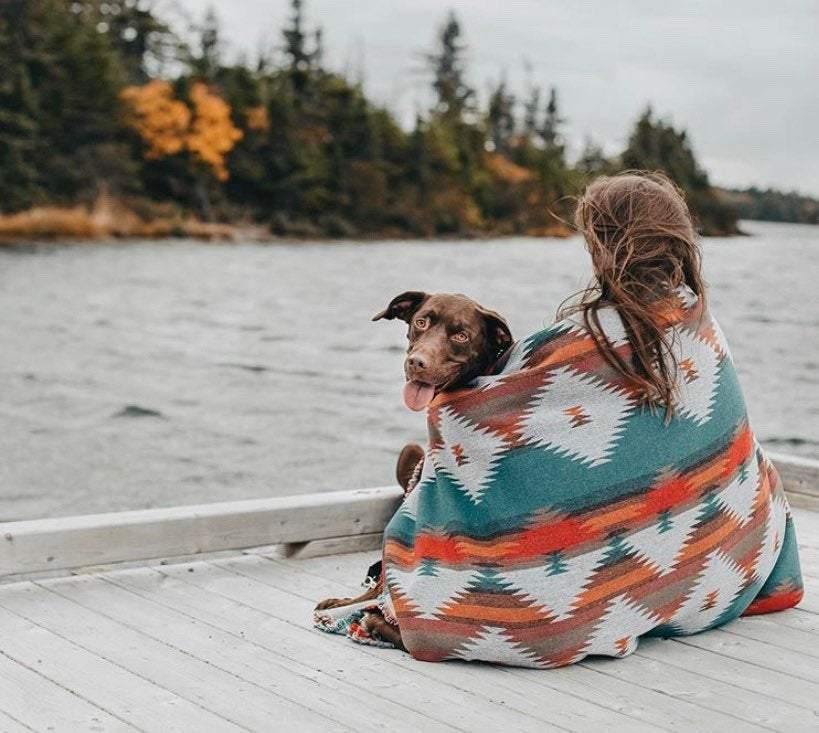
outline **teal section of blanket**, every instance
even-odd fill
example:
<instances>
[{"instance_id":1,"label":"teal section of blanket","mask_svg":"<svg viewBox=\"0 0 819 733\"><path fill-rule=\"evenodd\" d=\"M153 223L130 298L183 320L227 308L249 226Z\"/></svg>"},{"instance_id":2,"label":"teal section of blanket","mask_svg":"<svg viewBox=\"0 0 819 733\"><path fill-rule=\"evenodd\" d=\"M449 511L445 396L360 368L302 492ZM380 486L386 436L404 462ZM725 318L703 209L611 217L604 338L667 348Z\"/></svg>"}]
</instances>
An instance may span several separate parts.
<instances>
[{"instance_id":1,"label":"teal section of blanket","mask_svg":"<svg viewBox=\"0 0 819 733\"><path fill-rule=\"evenodd\" d=\"M797 532L792 517L788 515L784 537L778 559L772 571L757 594L759 598L767 598L775 595L785 589L798 589L802 587L802 577L798 549Z\"/></svg>"},{"instance_id":2,"label":"teal section of blanket","mask_svg":"<svg viewBox=\"0 0 819 733\"><path fill-rule=\"evenodd\" d=\"M624 432L617 445L617 459L595 467L563 455L557 450L534 446L524 446L507 453L496 463L490 484L480 504L475 504L454 478L444 470L439 470L434 479L434 491L424 491L419 499L418 528L442 530L455 534L464 532L474 537L489 537L519 526L535 513L546 510L571 514L598 505L604 505L643 490L662 472L671 469L681 470L722 450L745 423L746 417L742 395L729 361L720 366L715 403L720 407L703 427L689 417L675 416L669 425L664 424L663 417L645 410L636 409L631 413ZM491 490L498 485L502 490Z\"/></svg>"}]
</instances>

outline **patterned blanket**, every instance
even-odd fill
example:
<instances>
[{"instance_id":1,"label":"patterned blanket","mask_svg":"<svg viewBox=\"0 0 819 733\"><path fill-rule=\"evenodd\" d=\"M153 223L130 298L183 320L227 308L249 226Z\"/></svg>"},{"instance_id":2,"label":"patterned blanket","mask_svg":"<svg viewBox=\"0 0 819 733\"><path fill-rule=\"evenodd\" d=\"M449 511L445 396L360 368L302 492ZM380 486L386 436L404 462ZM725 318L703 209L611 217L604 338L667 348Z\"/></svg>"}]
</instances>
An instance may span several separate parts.
<instances>
[{"instance_id":1,"label":"patterned blanket","mask_svg":"<svg viewBox=\"0 0 819 733\"><path fill-rule=\"evenodd\" d=\"M689 289L680 289L661 315L673 335L678 364L679 401L672 421L640 404L626 381L606 363L579 317L564 320L516 344L502 368L465 389L439 395L428 409L429 442L422 475L384 532L383 573L405 646L415 658L424 660L465 659L532 667L554 667L573 663L590 654L622 657L636 650L641 635L687 635L723 624L741 615L786 609L801 600L802 588L794 529L781 481L751 432L741 391L727 345L719 326ZM613 308L600 311L601 327L626 360L631 350L621 320Z\"/></svg>"}]
</instances>

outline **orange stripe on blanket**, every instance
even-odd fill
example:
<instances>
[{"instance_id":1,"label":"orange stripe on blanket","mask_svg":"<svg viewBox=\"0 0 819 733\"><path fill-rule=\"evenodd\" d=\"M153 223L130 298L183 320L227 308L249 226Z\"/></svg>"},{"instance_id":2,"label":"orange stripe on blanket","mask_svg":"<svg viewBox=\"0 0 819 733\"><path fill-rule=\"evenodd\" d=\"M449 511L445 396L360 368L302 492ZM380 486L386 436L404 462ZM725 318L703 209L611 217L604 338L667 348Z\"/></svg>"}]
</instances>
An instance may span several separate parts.
<instances>
[{"instance_id":1,"label":"orange stripe on blanket","mask_svg":"<svg viewBox=\"0 0 819 733\"><path fill-rule=\"evenodd\" d=\"M753 436L747 424L743 430L739 433L725 453L726 464L724 468L723 476L727 477L735 472L742 464L746 462L753 449Z\"/></svg>"},{"instance_id":2,"label":"orange stripe on blanket","mask_svg":"<svg viewBox=\"0 0 819 733\"><path fill-rule=\"evenodd\" d=\"M694 494L692 483L686 475L670 477L656 488L651 490L643 501L643 509L646 515L655 515L683 504Z\"/></svg>"},{"instance_id":3,"label":"orange stripe on blanket","mask_svg":"<svg viewBox=\"0 0 819 733\"><path fill-rule=\"evenodd\" d=\"M693 558L706 552L716 546L739 527L738 523L734 520L726 517L714 531L700 540L685 545L678 556L677 564L681 565Z\"/></svg>"},{"instance_id":4,"label":"orange stripe on blanket","mask_svg":"<svg viewBox=\"0 0 819 733\"><path fill-rule=\"evenodd\" d=\"M516 540L517 549L509 553L510 558L519 558L537 556L577 546L589 541L602 538L601 533L586 527L582 519L569 517L555 522L535 527L525 530L519 534Z\"/></svg>"},{"instance_id":5,"label":"orange stripe on blanket","mask_svg":"<svg viewBox=\"0 0 819 733\"><path fill-rule=\"evenodd\" d=\"M493 560L506 557L513 552L517 542L511 541L504 541L502 542L494 541L483 542L471 541L467 539L455 539L457 549L467 561Z\"/></svg>"},{"instance_id":6,"label":"orange stripe on blanket","mask_svg":"<svg viewBox=\"0 0 819 733\"><path fill-rule=\"evenodd\" d=\"M607 582L598 584L591 587L582 594L574 605L577 610L581 609L613 594L621 592L636 584L641 583L656 576L655 568L645 566L641 566L630 572L617 577Z\"/></svg>"},{"instance_id":7,"label":"orange stripe on blanket","mask_svg":"<svg viewBox=\"0 0 819 733\"><path fill-rule=\"evenodd\" d=\"M384 547L383 554L385 558L396 561L403 566L415 563L415 555L412 549L405 546L394 540L386 540Z\"/></svg>"},{"instance_id":8,"label":"orange stripe on blanket","mask_svg":"<svg viewBox=\"0 0 819 733\"><path fill-rule=\"evenodd\" d=\"M415 550L415 556L454 563L459 563L466 560L459 546L460 542L458 538L454 537L447 538L428 534L418 534L416 537Z\"/></svg>"},{"instance_id":9,"label":"orange stripe on blanket","mask_svg":"<svg viewBox=\"0 0 819 733\"><path fill-rule=\"evenodd\" d=\"M741 615L746 616L757 615L780 611L795 607L802 599L805 591L801 588L794 589L763 598L754 600Z\"/></svg>"},{"instance_id":10,"label":"orange stripe on blanket","mask_svg":"<svg viewBox=\"0 0 819 733\"><path fill-rule=\"evenodd\" d=\"M604 530L612 526L621 524L631 519L639 519L650 514L644 511L642 499L638 502L632 501L626 504L620 506L614 510L591 517L583 522L583 525L595 533L600 533Z\"/></svg>"},{"instance_id":11,"label":"orange stripe on blanket","mask_svg":"<svg viewBox=\"0 0 819 733\"><path fill-rule=\"evenodd\" d=\"M535 606L525 608L517 607L512 608L506 607L496 607L484 605L478 605L463 603L456 603L446 607L446 613L448 617L477 619L482 622L517 623L522 623L536 621L542 621L548 618L550 614L544 612Z\"/></svg>"}]
</instances>

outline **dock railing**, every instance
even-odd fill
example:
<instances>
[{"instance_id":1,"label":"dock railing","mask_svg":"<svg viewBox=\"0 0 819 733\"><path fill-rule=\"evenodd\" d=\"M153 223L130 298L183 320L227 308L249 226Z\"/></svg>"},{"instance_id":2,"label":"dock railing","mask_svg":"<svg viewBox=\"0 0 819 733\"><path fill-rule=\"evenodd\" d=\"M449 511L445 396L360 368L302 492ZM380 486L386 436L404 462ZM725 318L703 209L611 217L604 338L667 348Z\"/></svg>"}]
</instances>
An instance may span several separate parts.
<instances>
[{"instance_id":1,"label":"dock railing","mask_svg":"<svg viewBox=\"0 0 819 733\"><path fill-rule=\"evenodd\" d=\"M382 531L401 501L402 491L396 486L364 489L99 514L28 520L0 523L0 579L118 563L153 560L281 544L284 555L331 554L379 547ZM819 511L819 460L769 453L780 473L791 504Z\"/></svg>"}]
</instances>

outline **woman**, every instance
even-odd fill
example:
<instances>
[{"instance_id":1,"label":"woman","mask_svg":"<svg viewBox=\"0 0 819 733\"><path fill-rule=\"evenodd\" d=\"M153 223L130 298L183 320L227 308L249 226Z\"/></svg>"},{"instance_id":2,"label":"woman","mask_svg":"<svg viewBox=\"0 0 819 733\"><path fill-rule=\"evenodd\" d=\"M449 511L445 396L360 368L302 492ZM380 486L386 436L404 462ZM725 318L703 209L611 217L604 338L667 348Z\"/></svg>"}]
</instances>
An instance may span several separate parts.
<instances>
[{"instance_id":1,"label":"woman","mask_svg":"<svg viewBox=\"0 0 819 733\"><path fill-rule=\"evenodd\" d=\"M573 663L590 654L624 656L636 650L641 635L687 635L725 623L741 615L787 609L800 601L802 586L793 527L781 481L751 432L741 391L724 336L708 310L695 228L681 192L662 174L628 173L594 180L577 203L576 222L591 255L595 284L552 326L516 344L494 371L467 389L438 395L428 409L429 444L418 482L385 531L383 617L397 620L403 645L419 660L476 659L523 666L552 667Z\"/></svg>"}]
</instances>

